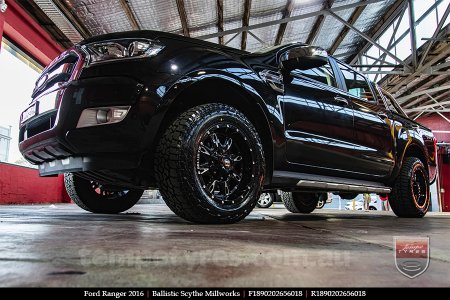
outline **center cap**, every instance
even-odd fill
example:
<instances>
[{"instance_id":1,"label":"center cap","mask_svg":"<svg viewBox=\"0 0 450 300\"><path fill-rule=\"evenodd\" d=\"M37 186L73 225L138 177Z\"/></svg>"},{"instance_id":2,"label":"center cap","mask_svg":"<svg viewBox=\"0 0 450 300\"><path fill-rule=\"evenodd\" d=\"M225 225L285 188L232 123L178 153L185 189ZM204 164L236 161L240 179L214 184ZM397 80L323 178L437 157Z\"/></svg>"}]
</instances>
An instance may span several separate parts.
<instances>
[{"instance_id":1,"label":"center cap","mask_svg":"<svg viewBox=\"0 0 450 300\"><path fill-rule=\"evenodd\" d=\"M224 158L222 162L224 167L227 168L227 169L231 167L231 160L227 158Z\"/></svg>"}]
</instances>

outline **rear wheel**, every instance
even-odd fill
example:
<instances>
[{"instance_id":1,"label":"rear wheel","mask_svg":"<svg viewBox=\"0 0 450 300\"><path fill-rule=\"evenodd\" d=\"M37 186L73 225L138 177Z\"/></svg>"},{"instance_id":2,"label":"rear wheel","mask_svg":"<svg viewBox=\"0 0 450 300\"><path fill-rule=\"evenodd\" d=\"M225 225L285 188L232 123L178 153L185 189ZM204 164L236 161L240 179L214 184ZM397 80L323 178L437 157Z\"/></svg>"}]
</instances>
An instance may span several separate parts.
<instances>
[{"instance_id":1,"label":"rear wheel","mask_svg":"<svg viewBox=\"0 0 450 300\"><path fill-rule=\"evenodd\" d=\"M180 115L166 131L160 141L156 152L155 163L155 174L164 200L171 210L179 216L191 222L204 223L234 223L246 217L255 206L264 179L264 159L262 145L256 130L250 121L240 112L235 108L224 104L212 103L192 108Z\"/></svg>"},{"instance_id":2,"label":"rear wheel","mask_svg":"<svg viewBox=\"0 0 450 300\"><path fill-rule=\"evenodd\" d=\"M313 193L291 192L282 192L281 198L287 210L293 213L311 213L317 206L319 200L322 194L320 193Z\"/></svg>"},{"instance_id":3,"label":"rear wheel","mask_svg":"<svg viewBox=\"0 0 450 300\"><path fill-rule=\"evenodd\" d=\"M418 158L412 157L407 157L404 161L402 167L390 194L389 197L389 204L396 215L400 217L417 218L423 217L427 213L430 203L430 193L428 175L424 166Z\"/></svg>"},{"instance_id":4,"label":"rear wheel","mask_svg":"<svg viewBox=\"0 0 450 300\"><path fill-rule=\"evenodd\" d=\"M257 207L262 208L268 208L274 203L275 197L274 193L262 193L260 196L258 201L257 202Z\"/></svg>"},{"instance_id":5,"label":"rear wheel","mask_svg":"<svg viewBox=\"0 0 450 300\"><path fill-rule=\"evenodd\" d=\"M119 187L105 186L94 181L88 180L71 173L66 173L64 176L65 186L68 194L73 201L81 208L94 213L113 214L119 213L128 210L137 203L143 194L143 190L130 190Z\"/></svg>"}]
</instances>

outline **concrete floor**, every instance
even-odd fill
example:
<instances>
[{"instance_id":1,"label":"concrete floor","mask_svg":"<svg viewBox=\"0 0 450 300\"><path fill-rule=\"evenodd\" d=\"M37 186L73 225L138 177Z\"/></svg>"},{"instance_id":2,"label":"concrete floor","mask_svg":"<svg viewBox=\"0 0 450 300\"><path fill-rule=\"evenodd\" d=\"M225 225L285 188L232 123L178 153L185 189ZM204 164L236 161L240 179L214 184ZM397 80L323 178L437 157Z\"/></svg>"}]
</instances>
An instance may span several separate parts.
<instances>
[{"instance_id":1,"label":"concrete floor","mask_svg":"<svg viewBox=\"0 0 450 300\"><path fill-rule=\"evenodd\" d=\"M374 286L450 286L450 214L429 213L424 219L400 219L387 212L342 212L331 210L319 210L310 215L297 215L288 213L281 205L270 209L257 209L243 221L237 224L213 226L190 224L177 217L163 205L138 205L125 214L117 215L97 215L85 212L70 204L61 205L0 206L0 286L105 286L109 287L132 286L152 287L163 286L212 286L216 287L275 286L300 286L304 287L339 286L369 287ZM409 279L398 272L394 263L393 236L416 235L430 237L431 261L427 271L415 279Z\"/></svg>"}]
</instances>

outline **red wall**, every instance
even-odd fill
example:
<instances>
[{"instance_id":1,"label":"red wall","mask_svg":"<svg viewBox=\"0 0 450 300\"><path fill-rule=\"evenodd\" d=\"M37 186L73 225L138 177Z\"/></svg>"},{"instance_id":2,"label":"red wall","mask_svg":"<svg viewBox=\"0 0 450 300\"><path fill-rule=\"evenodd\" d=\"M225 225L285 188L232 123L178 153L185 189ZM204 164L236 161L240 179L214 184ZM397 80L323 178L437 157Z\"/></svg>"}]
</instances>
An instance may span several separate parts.
<instances>
[{"instance_id":1,"label":"red wall","mask_svg":"<svg viewBox=\"0 0 450 300\"><path fill-rule=\"evenodd\" d=\"M0 163L0 204L24 203L44 203L71 202L65 190L62 176L45 178L39 177L37 170L29 168ZM39 63L45 66L53 60L63 50L40 25L36 22L13 0L7 0L7 9L4 13L0 12L0 42L4 36Z\"/></svg>"},{"instance_id":2,"label":"red wall","mask_svg":"<svg viewBox=\"0 0 450 300\"><path fill-rule=\"evenodd\" d=\"M63 176L61 175L57 177L39 177L38 172L36 169L29 168L2 163L0 163L0 204L18 204L41 203L53 203L70 202L70 199L65 190L64 185Z\"/></svg>"},{"instance_id":3,"label":"red wall","mask_svg":"<svg viewBox=\"0 0 450 300\"><path fill-rule=\"evenodd\" d=\"M0 42L2 38L2 29L3 31L3 35L43 66L47 65L63 51L62 47L54 41L48 33L14 1L9 0L5 1L8 6L5 12L0 14Z\"/></svg>"},{"instance_id":4,"label":"red wall","mask_svg":"<svg viewBox=\"0 0 450 300\"><path fill-rule=\"evenodd\" d=\"M445 147L439 147L438 156L438 164L440 196L441 202L442 211L449 212L450 210L450 163L444 163L443 155L447 153L448 146ZM426 117L422 117L417 120L420 123L430 128L433 132L436 138L438 143L450 143L450 123L441 116L437 114L433 114ZM450 113L446 113L443 115L450 119Z\"/></svg>"},{"instance_id":5,"label":"red wall","mask_svg":"<svg viewBox=\"0 0 450 300\"><path fill-rule=\"evenodd\" d=\"M431 114L430 116L417 118L419 119L415 120L420 123L434 131L448 131L448 133L437 132L433 132L436 138L438 143L443 142L449 143L450 141L450 123L446 121L443 117L437 114ZM445 115L449 120L450 118L450 113L444 113L444 117Z\"/></svg>"}]
</instances>

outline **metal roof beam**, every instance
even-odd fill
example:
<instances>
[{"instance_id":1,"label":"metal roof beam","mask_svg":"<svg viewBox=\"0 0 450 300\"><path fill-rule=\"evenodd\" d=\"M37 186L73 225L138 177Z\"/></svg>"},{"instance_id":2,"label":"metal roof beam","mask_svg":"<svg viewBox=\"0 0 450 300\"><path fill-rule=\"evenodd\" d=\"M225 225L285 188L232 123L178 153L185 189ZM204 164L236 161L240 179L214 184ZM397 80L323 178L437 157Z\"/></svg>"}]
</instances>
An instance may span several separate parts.
<instances>
[{"instance_id":1,"label":"metal roof beam","mask_svg":"<svg viewBox=\"0 0 450 300\"><path fill-rule=\"evenodd\" d=\"M282 14L282 19L289 17L290 17L291 14L295 6L295 0L288 0ZM287 23L283 23L279 25L279 27L275 42L275 45L280 45L283 39L284 34L287 26Z\"/></svg>"},{"instance_id":2,"label":"metal roof beam","mask_svg":"<svg viewBox=\"0 0 450 300\"><path fill-rule=\"evenodd\" d=\"M248 31L249 36L250 35L263 45L263 46L267 46L268 45L267 42L264 41L260 38L250 31Z\"/></svg>"},{"instance_id":3,"label":"metal roof beam","mask_svg":"<svg viewBox=\"0 0 450 300\"><path fill-rule=\"evenodd\" d=\"M442 101L444 102L439 102L427 105L422 105L418 107L412 108L402 108L407 111L409 110L420 109L428 109L433 108L437 106L439 106L444 107L442 106L450 104L450 101Z\"/></svg>"},{"instance_id":4,"label":"metal roof beam","mask_svg":"<svg viewBox=\"0 0 450 300\"><path fill-rule=\"evenodd\" d=\"M228 41L223 44L226 45L227 45L237 37L240 33L237 33L231 37Z\"/></svg>"},{"instance_id":5,"label":"metal roof beam","mask_svg":"<svg viewBox=\"0 0 450 300\"><path fill-rule=\"evenodd\" d=\"M421 99L426 101L421 105L416 107L410 108L409 109L420 108L421 109L427 109L427 107L422 107L425 105L427 105L435 101L431 100L428 96L424 96L426 97L425 98ZM450 90L446 92L444 92L434 97L434 99L438 100L445 99L443 98L447 99L450 94ZM444 102L438 102L441 104L434 103L434 105L438 106L442 105L447 105L446 101L442 101ZM424 113L426 112L421 112L420 115ZM428 101L427 101L424 99L428 99ZM402 108L404 109L408 109L408 108Z\"/></svg>"},{"instance_id":6,"label":"metal roof beam","mask_svg":"<svg viewBox=\"0 0 450 300\"><path fill-rule=\"evenodd\" d=\"M133 30L140 30L140 27L133 13L128 0L121 0L119 1L129 21L131 26L132 26Z\"/></svg>"},{"instance_id":7,"label":"metal roof beam","mask_svg":"<svg viewBox=\"0 0 450 300\"><path fill-rule=\"evenodd\" d=\"M217 22L218 32L223 32L223 23L224 25L223 18L223 0L218 0L216 1L217 7ZM224 44L224 38L223 36L219 36L218 38L219 40L219 44L222 45Z\"/></svg>"},{"instance_id":8,"label":"metal roof beam","mask_svg":"<svg viewBox=\"0 0 450 300\"><path fill-rule=\"evenodd\" d=\"M380 45L374 40L366 34L362 32L355 27L351 24L344 20L332 11L330 10L326 12L328 13L346 26L354 31L369 42L370 43L385 53L399 63L405 66L406 67L408 67L406 63L402 60L397 57L385 48Z\"/></svg>"},{"instance_id":9,"label":"metal roof beam","mask_svg":"<svg viewBox=\"0 0 450 300\"><path fill-rule=\"evenodd\" d=\"M447 109L438 109L440 110L432 109L422 109L419 108L415 109L406 109L405 111L406 113L417 112L425 112L423 113L430 112L435 113L446 112L450 112L450 109L446 108Z\"/></svg>"},{"instance_id":10,"label":"metal roof beam","mask_svg":"<svg viewBox=\"0 0 450 300\"><path fill-rule=\"evenodd\" d=\"M390 48L394 42L397 32L401 23L401 19L402 19L404 14L406 10L406 6L405 4L404 8L400 14L399 13L399 18L397 19L397 23L394 28L393 32L388 43L387 49L390 50ZM383 53L380 58L382 61L384 63L386 59L386 53ZM378 76L380 75L378 75L374 78L374 82L377 82ZM380 69L379 70L380 72Z\"/></svg>"},{"instance_id":11,"label":"metal roof beam","mask_svg":"<svg viewBox=\"0 0 450 300\"><path fill-rule=\"evenodd\" d=\"M418 85L417 89L413 91L410 92L413 93L417 91L423 90L435 87L446 83L447 81L447 76L443 75L440 75L430 80L429 77L424 84ZM426 96L423 95L411 101L409 101L405 102L401 105L406 108L410 108L415 105L424 101L425 101L426 97ZM440 91L436 92L439 93Z\"/></svg>"},{"instance_id":12,"label":"metal roof beam","mask_svg":"<svg viewBox=\"0 0 450 300\"><path fill-rule=\"evenodd\" d=\"M428 44L426 48L422 54L420 61L418 64L419 67L422 66L433 44L433 42L437 37L443 26L450 12L450 4L449 4L446 9L446 10L443 15Z\"/></svg>"},{"instance_id":13,"label":"metal roof beam","mask_svg":"<svg viewBox=\"0 0 450 300\"><path fill-rule=\"evenodd\" d=\"M411 99L418 96L427 94L439 91L450 89L450 84L448 85L446 85L433 88L424 90L417 92L411 94L406 96L397 98L397 102L401 103L400 104L405 102L409 99Z\"/></svg>"},{"instance_id":14,"label":"metal roof beam","mask_svg":"<svg viewBox=\"0 0 450 300\"><path fill-rule=\"evenodd\" d=\"M409 73L404 71L398 70L400 71L387 71L379 70L381 71L375 70L376 71L364 70L359 70L361 73L369 75L369 74L373 74L390 75L406 75L411 73Z\"/></svg>"},{"instance_id":15,"label":"metal roof beam","mask_svg":"<svg viewBox=\"0 0 450 300\"><path fill-rule=\"evenodd\" d=\"M245 0L244 7L244 12L242 21L243 25L242 29L251 27L249 25L250 14L251 4L251 0ZM250 29L243 30L239 30L239 29L235 32L230 32L230 34L241 32L242 32L241 47L242 51L246 49L247 41L247 31ZM225 33L227 31L225 31L221 33ZM202 39L202 36L198 38ZM232 30L227 30L230 31Z\"/></svg>"},{"instance_id":16,"label":"metal roof beam","mask_svg":"<svg viewBox=\"0 0 450 300\"><path fill-rule=\"evenodd\" d=\"M436 71L446 68L450 67L450 61L447 61L445 62L431 67L431 72L429 73L433 74L434 71Z\"/></svg>"},{"instance_id":17,"label":"metal roof beam","mask_svg":"<svg viewBox=\"0 0 450 300\"><path fill-rule=\"evenodd\" d=\"M376 40L392 23L403 11L406 7L406 0L397 0L386 13L382 16L380 20L367 34ZM367 49L372 45L368 42L364 43L348 61L351 63L355 63L358 58L358 55L367 51Z\"/></svg>"},{"instance_id":18,"label":"metal roof beam","mask_svg":"<svg viewBox=\"0 0 450 300\"><path fill-rule=\"evenodd\" d=\"M340 33L328 51L331 55L332 54L334 53L345 38L350 30L350 28L346 26L344 26ZM367 6L358 6L354 11L350 17L347 22L352 25L354 25L366 7Z\"/></svg>"},{"instance_id":19,"label":"metal roof beam","mask_svg":"<svg viewBox=\"0 0 450 300\"><path fill-rule=\"evenodd\" d=\"M380 31L373 35L369 33L369 36L373 36L373 39L377 39L398 16L403 13L403 12L407 7L407 0L400 0L404 2L398 7L396 11L401 10L394 15L390 17L393 17L386 26ZM426 18L443 0L438 0L427 9L427 10L419 19L414 22L416 26ZM410 30L408 28L403 34L396 38L392 45L387 48L389 51L395 47L400 41L409 34ZM358 58L358 55L367 51L371 44L367 42L364 47L350 60L354 64Z\"/></svg>"},{"instance_id":20,"label":"metal roof beam","mask_svg":"<svg viewBox=\"0 0 450 300\"><path fill-rule=\"evenodd\" d=\"M183 35L187 37L190 37L190 35L188 23L187 18L187 14L185 9L184 0L176 0L177 7L180 19L182 26Z\"/></svg>"},{"instance_id":21,"label":"metal roof beam","mask_svg":"<svg viewBox=\"0 0 450 300\"><path fill-rule=\"evenodd\" d=\"M311 44L312 46L316 42L318 35L322 28L325 19L325 15L319 15L316 20L308 37L306 41L306 44ZM326 0L322 6L322 10L326 10L331 8L334 2L334 0Z\"/></svg>"},{"instance_id":22,"label":"metal roof beam","mask_svg":"<svg viewBox=\"0 0 450 300\"><path fill-rule=\"evenodd\" d=\"M51 0L51 1L61 12L64 17L68 19L68 20L72 25L80 34L85 40L93 35L90 32L83 24L76 15L75 15L71 12L70 8L67 7L64 1L60 0Z\"/></svg>"},{"instance_id":23,"label":"metal roof beam","mask_svg":"<svg viewBox=\"0 0 450 300\"><path fill-rule=\"evenodd\" d=\"M244 23L242 27L224 31L220 33L209 34L197 37L199 39L207 39L214 38L219 36L223 36L256 29L286 23L293 21L305 19L325 14L328 11L316 11L299 15L277 20L251 25L245 26ZM382 2L386 0L366 0L368 1L355 3L340 6L335 8L330 8L329 11L333 12L337 12L357 7L370 4Z\"/></svg>"},{"instance_id":24,"label":"metal roof beam","mask_svg":"<svg viewBox=\"0 0 450 300\"><path fill-rule=\"evenodd\" d=\"M399 82L389 89L397 94L401 94L405 92L408 87L408 83L410 86L417 84L417 81L414 81L419 75L425 72L431 67L433 66L439 61L447 57L450 53L450 45L446 45L445 47L439 50L439 54L436 55L423 65L419 67L415 72L399 81Z\"/></svg>"}]
</instances>

